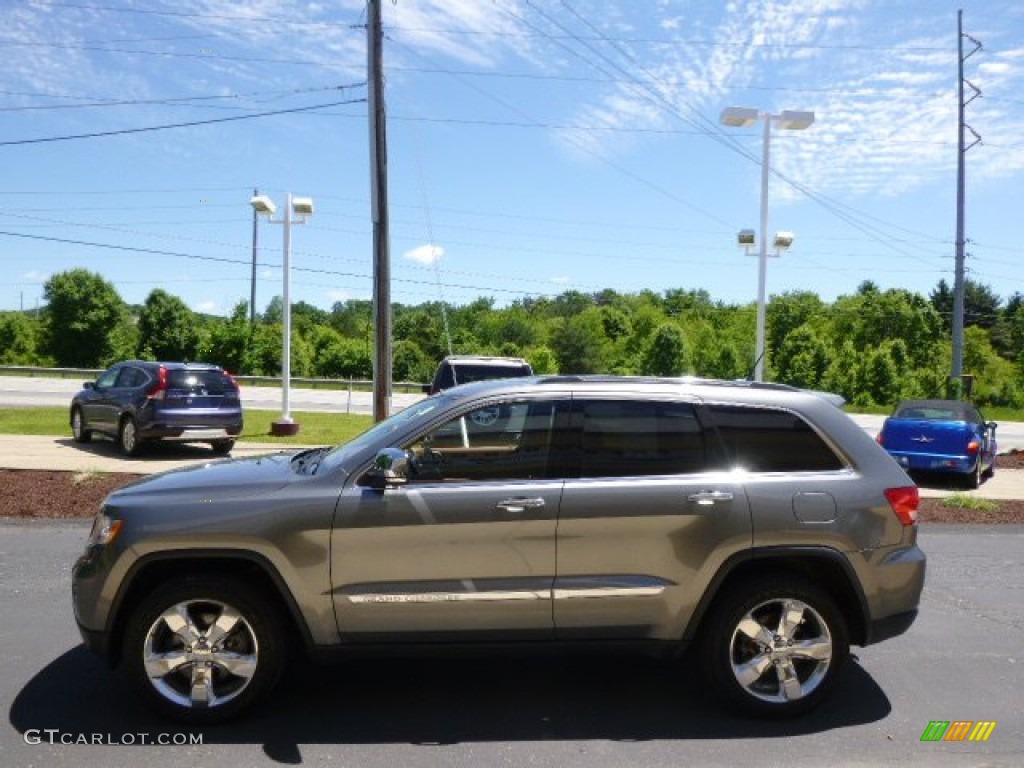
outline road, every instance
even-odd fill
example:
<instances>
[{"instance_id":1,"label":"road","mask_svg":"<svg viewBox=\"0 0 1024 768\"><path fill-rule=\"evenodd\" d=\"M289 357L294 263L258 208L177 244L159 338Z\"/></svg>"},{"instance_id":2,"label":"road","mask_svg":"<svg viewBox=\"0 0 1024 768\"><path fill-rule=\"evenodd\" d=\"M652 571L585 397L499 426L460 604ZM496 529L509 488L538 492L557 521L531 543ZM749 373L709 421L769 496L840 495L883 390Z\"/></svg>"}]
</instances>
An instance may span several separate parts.
<instances>
[{"instance_id":1,"label":"road","mask_svg":"<svg viewBox=\"0 0 1024 768\"><path fill-rule=\"evenodd\" d=\"M6 767L71 766L78 768L129 768L146 763L168 768L233 765L268 766L279 764L428 767L549 766L591 768L766 765L771 766L1019 766L1024 764L1024 708L1021 693L1021 631L1024 619L1024 527L926 527L920 540L929 557L928 579L918 621L907 635L873 647L858 649L837 696L818 712L793 722L760 722L730 717L708 703L693 661L674 665L640 658L528 658L368 661L323 669L298 668L289 675L275 700L243 721L201 731L202 746L139 746L141 738L184 733L182 727L155 719L80 644L70 608L68 567L83 545L88 522L0 523L0 704L9 715L0 726L0 763ZM921 735L932 720L990 720L998 723L987 743L921 743ZM104 744L60 744L97 738Z\"/></svg>"},{"instance_id":2,"label":"road","mask_svg":"<svg viewBox=\"0 0 1024 768\"><path fill-rule=\"evenodd\" d=\"M0 408L26 406L67 406L73 396L80 388L82 382L53 378L0 376ZM293 411L372 413L372 394L368 392L355 392L291 388L291 407ZM281 392L279 388L267 387L242 387L242 399L244 408L256 410L279 410L281 406ZM1024 450L1024 422L1002 422L997 432L1000 451ZM877 435L884 420L884 416L856 414L853 419L872 435ZM393 409L399 410L421 399L423 395L395 393L392 400Z\"/></svg>"},{"instance_id":3,"label":"road","mask_svg":"<svg viewBox=\"0 0 1024 768\"><path fill-rule=\"evenodd\" d=\"M66 379L34 377L0 376L0 407L49 406L67 407L75 393L81 389L82 381ZM371 392L297 388L291 388L291 411L359 413L368 415L373 412ZM255 410L280 410L282 397L280 387L256 387L242 386L241 391L243 408ZM421 394L394 393L391 406L396 410L404 408L422 398Z\"/></svg>"}]
</instances>

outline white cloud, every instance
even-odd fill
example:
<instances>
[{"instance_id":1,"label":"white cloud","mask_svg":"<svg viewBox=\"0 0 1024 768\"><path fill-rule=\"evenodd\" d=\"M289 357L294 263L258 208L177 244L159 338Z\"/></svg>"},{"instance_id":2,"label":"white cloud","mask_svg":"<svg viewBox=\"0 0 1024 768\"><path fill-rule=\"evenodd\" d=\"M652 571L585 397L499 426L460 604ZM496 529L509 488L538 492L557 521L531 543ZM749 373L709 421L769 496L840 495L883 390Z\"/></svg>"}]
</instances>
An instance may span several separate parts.
<instances>
[{"instance_id":1,"label":"white cloud","mask_svg":"<svg viewBox=\"0 0 1024 768\"><path fill-rule=\"evenodd\" d=\"M49 273L41 272L37 270L31 270L23 275L24 279L35 282L43 282L49 279L50 275Z\"/></svg>"},{"instance_id":2,"label":"white cloud","mask_svg":"<svg viewBox=\"0 0 1024 768\"><path fill-rule=\"evenodd\" d=\"M572 281L570 277L566 276L556 276L551 278L551 283L558 285L566 285L571 284Z\"/></svg>"},{"instance_id":3,"label":"white cloud","mask_svg":"<svg viewBox=\"0 0 1024 768\"><path fill-rule=\"evenodd\" d=\"M405 252L403 255L404 258L424 266L430 266L440 261L444 254L444 249L438 246L426 244Z\"/></svg>"},{"instance_id":4,"label":"white cloud","mask_svg":"<svg viewBox=\"0 0 1024 768\"><path fill-rule=\"evenodd\" d=\"M212 300L206 300L198 303L195 308L195 311L207 314L216 314L220 312L220 306L219 302Z\"/></svg>"},{"instance_id":5,"label":"white cloud","mask_svg":"<svg viewBox=\"0 0 1024 768\"><path fill-rule=\"evenodd\" d=\"M354 297L350 291L342 289L338 289L336 290L331 290L327 291L326 296L332 302L346 302Z\"/></svg>"}]
</instances>

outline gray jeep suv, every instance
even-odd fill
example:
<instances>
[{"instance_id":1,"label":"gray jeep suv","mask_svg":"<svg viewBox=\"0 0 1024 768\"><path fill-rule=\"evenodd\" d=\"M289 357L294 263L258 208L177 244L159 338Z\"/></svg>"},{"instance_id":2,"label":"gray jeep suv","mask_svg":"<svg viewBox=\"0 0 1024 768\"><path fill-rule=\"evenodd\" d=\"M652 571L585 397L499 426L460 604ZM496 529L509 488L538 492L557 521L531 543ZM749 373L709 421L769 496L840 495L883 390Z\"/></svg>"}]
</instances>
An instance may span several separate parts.
<instances>
[{"instance_id":1,"label":"gray jeep suv","mask_svg":"<svg viewBox=\"0 0 1024 768\"><path fill-rule=\"evenodd\" d=\"M918 489L890 456L827 398L777 385L597 377L548 377L479 382L429 397L338 447L229 460L149 477L112 493L103 504L73 575L74 613L86 645L123 670L144 699L166 715L205 724L231 717L274 688L294 643L318 658L387 647L412 652L453 644L588 647L629 642L642 649L671 655L692 644L720 698L751 714L792 716L815 706L834 688L851 644L871 644L906 631L916 617L926 558L916 545ZM498 407L508 418L489 418Z\"/></svg>"}]
</instances>

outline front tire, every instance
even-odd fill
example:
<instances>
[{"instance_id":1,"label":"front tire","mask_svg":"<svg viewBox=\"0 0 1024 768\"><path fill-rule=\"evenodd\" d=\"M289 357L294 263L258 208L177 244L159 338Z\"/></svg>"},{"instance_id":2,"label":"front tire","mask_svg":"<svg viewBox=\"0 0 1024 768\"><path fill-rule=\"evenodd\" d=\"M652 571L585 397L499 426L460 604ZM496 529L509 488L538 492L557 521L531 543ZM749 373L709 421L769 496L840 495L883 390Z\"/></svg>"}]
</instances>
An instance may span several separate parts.
<instances>
[{"instance_id":1,"label":"front tire","mask_svg":"<svg viewBox=\"0 0 1024 768\"><path fill-rule=\"evenodd\" d=\"M210 445L214 453L218 455L229 455L235 444L235 440L231 439L222 439L220 440L212 441Z\"/></svg>"},{"instance_id":2,"label":"front tire","mask_svg":"<svg viewBox=\"0 0 1024 768\"><path fill-rule=\"evenodd\" d=\"M84 428L84 419L81 408L76 407L72 410L71 417L71 427L75 443L89 443L92 438L92 432Z\"/></svg>"},{"instance_id":3,"label":"front tire","mask_svg":"<svg viewBox=\"0 0 1024 768\"><path fill-rule=\"evenodd\" d=\"M207 725L233 718L273 688L282 674L286 657L286 642L277 612L267 600L241 582L223 578L180 579L161 587L142 600L128 621L121 665L130 683L147 704L163 715L191 725Z\"/></svg>"},{"instance_id":4,"label":"front tire","mask_svg":"<svg viewBox=\"0 0 1024 768\"><path fill-rule=\"evenodd\" d=\"M792 717L813 709L830 694L848 657L849 643L845 622L831 597L808 582L795 577L778 576L764 579L756 586L734 587L718 599L704 638L704 666L712 685L729 706L745 714L763 717Z\"/></svg>"}]
</instances>

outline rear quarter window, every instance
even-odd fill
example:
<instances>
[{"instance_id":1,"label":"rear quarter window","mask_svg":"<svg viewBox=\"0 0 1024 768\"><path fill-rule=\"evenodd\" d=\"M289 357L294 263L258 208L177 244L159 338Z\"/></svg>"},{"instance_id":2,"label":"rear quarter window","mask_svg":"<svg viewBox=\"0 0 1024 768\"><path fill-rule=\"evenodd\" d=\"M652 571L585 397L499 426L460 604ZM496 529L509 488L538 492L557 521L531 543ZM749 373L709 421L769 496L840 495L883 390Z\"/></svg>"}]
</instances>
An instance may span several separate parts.
<instances>
[{"instance_id":1,"label":"rear quarter window","mask_svg":"<svg viewBox=\"0 0 1024 768\"><path fill-rule=\"evenodd\" d=\"M712 405L709 409L722 440L731 466L753 472L780 472L827 471L843 469L844 463L814 429L796 414L781 410L738 406Z\"/></svg>"}]
</instances>

